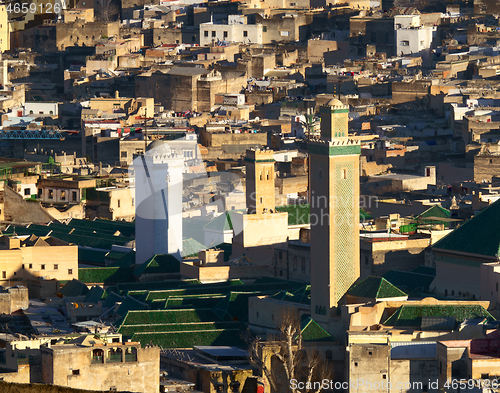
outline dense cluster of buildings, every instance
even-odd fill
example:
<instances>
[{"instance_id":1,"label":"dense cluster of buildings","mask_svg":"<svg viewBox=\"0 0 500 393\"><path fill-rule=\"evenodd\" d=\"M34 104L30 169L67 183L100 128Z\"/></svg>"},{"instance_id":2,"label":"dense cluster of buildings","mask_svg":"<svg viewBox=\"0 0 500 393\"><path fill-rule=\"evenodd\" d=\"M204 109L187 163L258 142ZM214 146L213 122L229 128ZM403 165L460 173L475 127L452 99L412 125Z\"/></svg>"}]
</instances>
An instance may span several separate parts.
<instances>
[{"instance_id":1,"label":"dense cluster of buildings","mask_svg":"<svg viewBox=\"0 0 500 393\"><path fill-rule=\"evenodd\" d=\"M271 393L316 391L449 393L500 391L500 238L498 227L500 216L500 6L493 0L456 1L352 0L341 2L318 0L162 1L8 1L0 6L0 389L29 389L34 384L53 384L63 388L137 392ZM330 382L308 388L303 382Z\"/></svg>"}]
</instances>

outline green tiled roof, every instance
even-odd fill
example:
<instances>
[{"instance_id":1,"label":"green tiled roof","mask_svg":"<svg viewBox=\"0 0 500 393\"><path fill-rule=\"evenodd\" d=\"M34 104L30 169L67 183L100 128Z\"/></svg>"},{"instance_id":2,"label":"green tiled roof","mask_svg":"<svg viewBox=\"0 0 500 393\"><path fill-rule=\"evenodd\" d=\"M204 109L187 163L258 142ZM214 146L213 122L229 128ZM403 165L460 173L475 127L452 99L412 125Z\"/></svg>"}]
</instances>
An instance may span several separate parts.
<instances>
[{"instance_id":1,"label":"green tiled roof","mask_svg":"<svg viewBox=\"0 0 500 393\"><path fill-rule=\"evenodd\" d=\"M122 317L126 315L129 311L144 310L148 309L148 305L130 296L126 296L116 311L116 314L120 317Z\"/></svg>"},{"instance_id":2,"label":"green tiled roof","mask_svg":"<svg viewBox=\"0 0 500 393\"><path fill-rule=\"evenodd\" d=\"M86 295L85 302L96 303L101 300L104 294L105 293L103 288L99 286L93 286Z\"/></svg>"},{"instance_id":3,"label":"green tiled roof","mask_svg":"<svg viewBox=\"0 0 500 393\"><path fill-rule=\"evenodd\" d=\"M369 276L365 279L355 284L349 289L347 293L348 295L372 299L377 299L397 297L407 296L407 294L402 291L382 277Z\"/></svg>"},{"instance_id":4,"label":"green tiled roof","mask_svg":"<svg viewBox=\"0 0 500 393\"><path fill-rule=\"evenodd\" d=\"M143 346L150 344L156 345L162 348L191 348L198 345L207 346L230 346L245 347L248 345L243 341L241 329L221 329L219 330L198 330L191 332L168 332L146 333L137 333L132 336L132 341L138 341Z\"/></svg>"},{"instance_id":5,"label":"green tiled roof","mask_svg":"<svg viewBox=\"0 0 500 393\"><path fill-rule=\"evenodd\" d=\"M212 220L205 225L204 228L205 229L224 231L231 230L233 229L232 220L232 216L236 210L230 210L225 212L218 217ZM238 210L238 212L243 212L242 210Z\"/></svg>"},{"instance_id":6,"label":"green tiled roof","mask_svg":"<svg viewBox=\"0 0 500 393\"><path fill-rule=\"evenodd\" d=\"M110 265L110 267L130 267L134 265L135 265L135 257L136 255L134 251L125 254Z\"/></svg>"},{"instance_id":7,"label":"green tiled roof","mask_svg":"<svg viewBox=\"0 0 500 393\"><path fill-rule=\"evenodd\" d=\"M310 304L310 284L293 292L291 292L284 290L280 291L274 295L270 296L270 297L281 300L286 301L297 303L306 304Z\"/></svg>"},{"instance_id":8,"label":"green tiled roof","mask_svg":"<svg viewBox=\"0 0 500 393\"><path fill-rule=\"evenodd\" d=\"M139 311L129 311L125 317L124 317L122 325L153 324L187 323L210 322L219 321L219 319L211 309L182 309L180 310L172 309L170 310L161 310Z\"/></svg>"},{"instance_id":9,"label":"green tiled roof","mask_svg":"<svg viewBox=\"0 0 500 393\"><path fill-rule=\"evenodd\" d=\"M108 287L106 290L108 292L113 291L122 294L127 293L133 291L146 291L165 290L175 288L184 288L189 287L193 285L199 285L202 283L196 279L191 279L179 280L175 280L170 280L151 282L134 282L120 283L116 285Z\"/></svg>"},{"instance_id":10,"label":"green tiled roof","mask_svg":"<svg viewBox=\"0 0 500 393\"><path fill-rule=\"evenodd\" d=\"M390 317L383 323L384 325L410 327L410 326L417 327L421 326L422 317L454 317L459 324L466 319L470 319L482 317L490 318L495 320L489 312L479 305L403 305Z\"/></svg>"},{"instance_id":11,"label":"green tiled roof","mask_svg":"<svg viewBox=\"0 0 500 393\"><path fill-rule=\"evenodd\" d=\"M95 268L82 268L78 269L78 275L80 280L85 283L104 283L108 284L120 282L128 282L134 280L132 273L134 268L120 267L99 267Z\"/></svg>"},{"instance_id":12,"label":"green tiled roof","mask_svg":"<svg viewBox=\"0 0 500 393\"><path fill-rule=\"evenodd\" d=\"M424 274L415 272L400 271L396 270L392 270L384 274L384 278L390 282L395 286L401 290L409 294L420 293L430 293L429 288L431 284L435 277L435 275Z\"/></svg>"},{"instance_id":13,"label":"green tiled roof","mask_svg":"<svg viewBox=\"0 0 500 393\"><path fill-rule=\"evenodd\" d=\"M226 297L226 298L222 300L215 306L214 311L222 320L245 321L248 319L248 298L258 296L260 293L252 292L247 293L237 292L230 292Z\"/></svg>"},{"instance_id":14,"label":"green tiled roof","mask_svg":"<svg viewBox=\"0 0 500 393\"><path fill-rule=\"evenodd\" d=\"M276 211L281 212L288 212L288 225L301 225L310 223L310 204L301 204L295 205L288 205L280 206L276 207ZM373 218L370 214L362 209L360 209L360 220L365 220Z\"/></svg>"},{"instance_id":15,"label":"green tiled roof","mask_svg":"<svg viewBox=\"0 0 500 393\"><path fill-rule=\"evenodd\" d=\"M500 200L498 200L483 210L476 216L466 222L433 245L433 249L441 249L495 257L496 255L500 254L500 232L498 229L500 226Z\"/></svg>"},{"instance_id":16,"label":"green tiled roof","mask_svg":"<svg viewBox=\"0 0 500 393\"><path fill-rule=\"evenodd\" d=\"M430 208L419 215L418 214L417 218L436 217L445 218L450 218L451 213L450 212L450 211L444 208L439 205L435 205Z\"/></svg>"},{"instance_id":17,"label":"green tiled roof","mask_svg":"<svg viewBox=\"0 0 500 393\"><path fill-rule=\"evenodd\" d=\"M144 274L172 273L180 273L180 262L173 256L168 254L166 255L155 255L135 269L133 273L137 278Z\"/></svg>"},{"instance_id":18,"label":"green tiled roof","mask_svg":"<svg viewBox=\"0 0 500 393\"><path fill-rule=\"evenodd\" d=\"M98 264L104 266L105 262L105 259L106 251L94 250L92 249L79 247L78 250L78 258L79 262L84 262Z\"/></svg>"},{"instance_id":19,"label":"green tiled roof","mask_svg":"<svg viewBox=\"0 0 500 393\"><path fill-rule=\"evenodd\" d=\"M102 305L104 307L109 308L114 306L116 302L122 302L124 299L124 297L120 296L114 292L111 291L103 302Z\"/></svg>"},{"instance_id":20,"label":"green tiled roof","mask_svg":"<svg viewBox=\"0 0 500 393\"><path fill-rule=\"evenodd\" d=\"M315 322L312 318L308 317L302 321L301 326L302 340L305 342L334 342L336 341L328 332Z\"/></svg>"},{"instance_id":21,"label":"green tiled roof","mask_svg":"<svg viewBox=\"0 0 500 393\"><path fill-rule=\"evenodd\" d=\"M223 298L224 300L224 295L212 296L208 296L203 295L199 296L174 297L170 297L164 301L164 308L212 308L216 306Z\"/></svg>"},{"instance_id":22,"label":"green tiled roof","mask_svg":"<svg viewBox=\"0 0 500 393\"><path fill-rule=\"evenodd\" d=\"M192 323L170 324L127 325L123 325L116 331L124 336L131 336L136 333L172 332L206 330L231 329L240 328L243 323L231 321L226 321L222 322L212 322Z\"/></svg>"},{"instance_id":23,"label":"green tiled roof","mask_svg":"<svg viewBox=\"0 0 500 393\"><path fill-rule=\"evenodd\" d=\"M65 284L60 290L59 292L63 295L67 297L81 296L86 295L89 291L88 287L82 282L78 280L74 279Z\"/></svg>"},{"instance_id":24,"label":"green tiled roof","mask_svg":"<svg viewBox=\"0 0 500 393\"><path fill-rule=\"evenodd\" d=\"M190 238L188 239L183 239L182 254L183 257L197 257L200 250L204 250L208 248L207 247L194 239Z\"/></svg>"}]
</instances>

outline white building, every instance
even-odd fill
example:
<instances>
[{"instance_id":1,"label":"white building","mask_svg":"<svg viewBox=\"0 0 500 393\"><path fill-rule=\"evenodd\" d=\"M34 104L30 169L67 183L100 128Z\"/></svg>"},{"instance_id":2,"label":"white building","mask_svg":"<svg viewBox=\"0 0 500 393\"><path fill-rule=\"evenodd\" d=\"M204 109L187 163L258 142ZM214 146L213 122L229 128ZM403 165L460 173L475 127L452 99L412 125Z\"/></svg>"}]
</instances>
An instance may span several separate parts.
<instances>
[{"instance_id":1,"label":"white building","mask_svg":"<svg viewBox=\"0 0 500 393\"><path fill-rule=\"evenodd\" d=\"M237 15L229 15L226 24L218 24L211 22L200 24L200 46L210 45L213 43L223 42L227 43L250 43L263 44L263 28L262 24L256 24L252 25L246 24L246 20L245 16Z\"/></svg>"},{"instance_id":2,"label":"white building","mask_svg":"<svg viewBox=\"0 0 500 393\"><path fill-rule=\"evenodd\" d=\"M149 145L145 154L134 159L136 215L135 223L136 233L136 263L140 264L157 254L170 254L181 260L182 256L182 196L184 157L171 148L167 142L157 140Z\"/></svg>"},{"instance_id":3,"label":"white building","mask_svg":"<svg viewBox=\"0 0 500 393\"><path fill-rule=\"evenodd\" d=\"M24 116L46 117L47 116L54 117L58 117L58 109L60 103L56 102L24 102Z\"/></svg>"},{"instance_id":4,"label":"white building","mask_svg":"<svg viewBox=\"0 0 500 393\"><path fill-rule=\"evenodd\" d=\"M424 26L421 22L420 15L400 15L394 17L395 25L395 31L396 53L399 56L412 55L421 56L424 65L428 65L429 63L432 44L437 32L437 26Z\"/></svg>"}]
</instances>

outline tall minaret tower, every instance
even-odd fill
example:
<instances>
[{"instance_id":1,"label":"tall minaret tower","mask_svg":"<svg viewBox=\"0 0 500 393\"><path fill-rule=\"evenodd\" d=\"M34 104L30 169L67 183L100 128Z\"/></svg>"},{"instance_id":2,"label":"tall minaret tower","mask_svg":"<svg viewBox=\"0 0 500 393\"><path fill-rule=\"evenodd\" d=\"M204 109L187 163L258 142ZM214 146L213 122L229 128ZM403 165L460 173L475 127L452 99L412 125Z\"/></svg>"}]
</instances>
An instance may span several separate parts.
<instances>
[{"instance_id":1,"label":"tall minaret tower","mask_svg":"<svg viewBox=\"0 0 500 393\"><path fill-rule=\"evenodd\" d=\"M272 150L251 149L247 150L245 159L246 163L246 203L249 214L258 214L268 212L275 209L275 175L274 166L275 162Z\"/></svg>"},{"instance_id":2,"label":"tall minaret tower","mask_svg":"<svg viewBox=\"0 0 500 393\"><path fill-rule=\"evenodd\" d=\"M310 159L309 178L309 194L311 209L311 312L314 319L321 324L328 324L329 319L333 316L341 300L349 288L360 276L359 255L359 166L360 144L356 141L348 139L348 116L349 108L337 99L333 99L320 108L321 124L321 139L309 142L308 149Z\"/></svg>"},{"instance_id":3,"label":"tall minaret tower","mask_svg":"<svg viewBox=\"0 0 500 393\"><path fill-rule=\"evenodd\" d=\"M181 261L182 257L182 196L184 161L184 157L176 153L165 141L158 140L149 144L144 155L135 158L133 167L135 172L135 193L136 215L135 221L136 243L136 264L140 264L157 254L171 254Z\"/></svg>"}]
</instances>

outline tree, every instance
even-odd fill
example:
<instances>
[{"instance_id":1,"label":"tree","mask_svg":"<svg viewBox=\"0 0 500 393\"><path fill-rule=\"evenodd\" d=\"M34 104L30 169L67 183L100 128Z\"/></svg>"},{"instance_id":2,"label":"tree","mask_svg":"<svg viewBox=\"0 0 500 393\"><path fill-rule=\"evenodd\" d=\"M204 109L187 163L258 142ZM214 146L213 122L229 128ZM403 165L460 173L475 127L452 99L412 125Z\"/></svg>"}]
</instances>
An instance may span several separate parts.
<instances>
[{"instance_id":1,"label":"tree","mask_svg":"<svg viewBox=\"0 0 500 393\"><path fill-rule=\"evenodd\" d=\"M318 351L312 346L304 345L298 312L294 309L288 308L280 316L276 335L269 335L266 341L247 332L246 340L249 345L249 354L251 363L259 368L263 373L270 385L272 393L282 392L297 393L316 393L322 391L321 380L332 380L334 375L331 366L322 359ZM304 382L302 384L294 384L290 381Z\"/></svg>"},{"instance_id":2,"label":"tree","mask_svg":"<svg viewBox=\"0 0 500 393\"><path fill-rule=\"evenodd\" d=\"M307 108L307 113L305 116L305 121L300 120L300 124L306 129L307 133L307 140L311 140L311 132L314 132L316 128L319 123L319 119L315 118L314 112L313 108Z\"/></svg>"}]
</instances>

